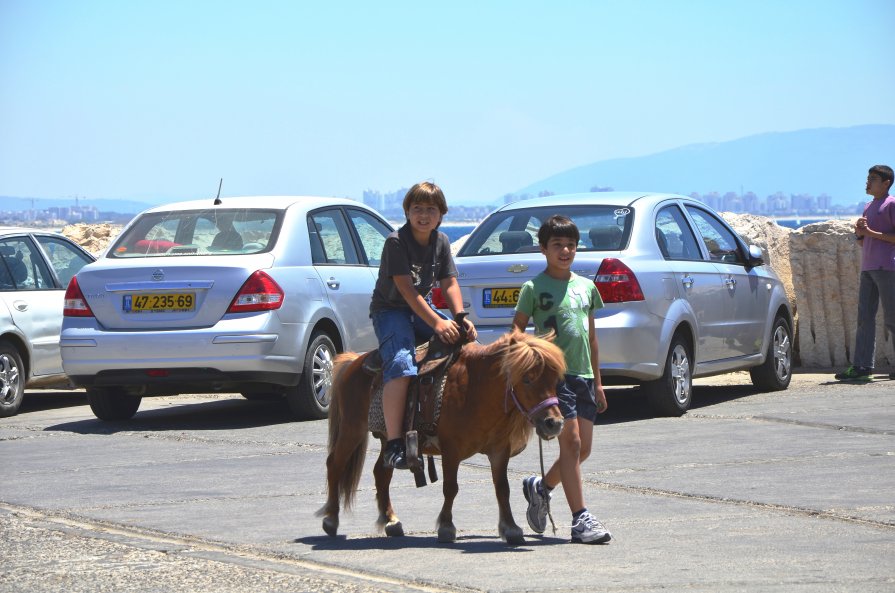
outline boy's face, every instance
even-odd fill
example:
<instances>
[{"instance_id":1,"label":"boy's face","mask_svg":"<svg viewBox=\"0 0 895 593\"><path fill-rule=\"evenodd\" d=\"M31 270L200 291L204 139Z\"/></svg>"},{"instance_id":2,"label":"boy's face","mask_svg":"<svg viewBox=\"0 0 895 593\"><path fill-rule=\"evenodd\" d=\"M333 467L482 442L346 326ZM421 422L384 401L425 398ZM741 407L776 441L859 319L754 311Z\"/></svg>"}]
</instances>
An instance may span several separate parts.
<instances>
[{"instance_id":1,"label":"boy's face","mask_svg":"<svg viewBox=\"0 0 895 593\"><path fill-rule=\"evenodd\" d=\"M888 193L892 183L888 180L884 180L878 173L872 173L867 176L866 193L875 197L885 197Z\"/></svg>"},{"instance_id":2,"label":"boy's face","mask_svg":"<svg viewBox=\"0 0 895 593\"><path fill-rule=\"evenodd\" d=\"M413 230L420 234L424 233L428 233L437 228L441 221L441 214L439 208L433 204L421 203L412 203L407 213L407 217Z\"/></svg>"},{"instance_id":3,"label":"boy's face","mask_svg":"<svg viewBox=\"0 0 895 593\"><path fill-rule=\"evenodd\" d=\"M565 237L551 237L545 246L541 246L541 251L545 256L547 261L548 267L557 270L569 270L574 260L577 248L577 243L574 239Z\"/></svg>"}]
</instances>

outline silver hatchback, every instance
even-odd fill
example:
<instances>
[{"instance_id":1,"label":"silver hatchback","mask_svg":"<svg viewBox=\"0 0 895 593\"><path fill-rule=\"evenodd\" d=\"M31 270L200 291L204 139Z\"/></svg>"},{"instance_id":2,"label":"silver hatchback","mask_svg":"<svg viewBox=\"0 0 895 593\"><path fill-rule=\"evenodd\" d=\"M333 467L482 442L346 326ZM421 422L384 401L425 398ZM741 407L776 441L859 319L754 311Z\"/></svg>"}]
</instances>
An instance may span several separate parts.
<instances>
[{"instance_id":1,"label":"silver hatchback","mask_svg":"<svg viewBox=\"0 0 895 593\"><path fill-rule=\"evenodd\" d=\"M509 330L521 284L543 270L546 264L538 246L537 232L543 221L553 214L564 214L574 221L582 234L573 266L575 274L594 280L606 306L595 314L601 375L605 384L640 384L658 414L679 416L691 406L693 378L749 369L753 383L762 390L786 390L791 378L792 346L792 312L781 282L764 262L759 247L747 245L718 214L699 201L679 195L611 192L553 196L516 202L497 209L476 227L455 256L464 302L483 342L490 342Z\"/></svg>"},{"instance_id":2,"label":"silver hatchback","mask_svg":"<svg viewBox=\"0 0 895 593\"><path fill-rule=\"evenodd\" d=\"M67 289L61 340L63 366L74 383L85 388L92 410L100 419L115 420L133 417L143 396L184 393L239 392L248 399L286 398L294 414L301 418L324 418L328 412L333 357L341 350L366 351L378 346L367 314L384 240L393 228L374 210L349 199L309 197L244 197L171 204L146 210L129 223L99 261L80 270Z\"/></svg>"}]
</instances>

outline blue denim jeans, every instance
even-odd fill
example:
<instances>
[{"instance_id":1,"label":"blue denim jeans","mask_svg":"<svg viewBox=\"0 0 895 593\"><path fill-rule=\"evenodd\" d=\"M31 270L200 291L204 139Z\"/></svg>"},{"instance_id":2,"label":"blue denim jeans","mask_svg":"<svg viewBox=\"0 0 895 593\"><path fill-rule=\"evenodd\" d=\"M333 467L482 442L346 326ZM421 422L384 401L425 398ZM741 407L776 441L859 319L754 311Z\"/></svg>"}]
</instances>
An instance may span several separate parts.
<instances>
[{"instance_id":1,"label":"blue denim jeans","mask_svg":"<svg viewBox=\"0 0 895 593\"><path fill-rule=\"evenodd\" d=\"M384 384L395 378L417 376L417 368L414 356L416 344L425 342L434 335L434 330L409 309L384 309L371 314L373 325L379 344L379 350L383 362L382 379ZM445 315L433 308L436 314L447 320Z\"/></svg>"},{"instance_id":2,"label":"blue denim jeans","mask_svg":"<svg viewBox=\"0 0 895 593\"><path fill-rule=\"evenodd\" d=\"M876 316L881 301L883 310L884 324L893 340L895 338L895 271L879 270L861 271L860 278L858 304L858 314L854 353L852 364L857 367L873 368L875 357L876 331Z\"/></svg>"}]
</instances>

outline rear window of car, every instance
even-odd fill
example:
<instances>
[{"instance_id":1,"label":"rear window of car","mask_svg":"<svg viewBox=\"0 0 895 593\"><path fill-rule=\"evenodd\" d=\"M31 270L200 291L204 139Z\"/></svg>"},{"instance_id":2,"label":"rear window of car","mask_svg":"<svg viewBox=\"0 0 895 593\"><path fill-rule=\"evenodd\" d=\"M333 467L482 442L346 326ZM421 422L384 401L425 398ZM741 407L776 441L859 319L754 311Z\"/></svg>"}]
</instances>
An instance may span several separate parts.
<instances>
[{"instance_id":1,"label":"rear window of car","mask_svg":"<svg viewBox=\"0 0 895 593\"><path fill-rule=\"evenodd\" d=\"M113 258L166 257L252 254L267 251L273 246L283 211L264 209L237 209L215 208L211 209L145 213L123 232L109 251L107 256Z\"/></svg>"},{"instance_id":2,"label":"rear window of car","mask_svg":"<svg viewBox=\"0 0 895 593\"><path fill-rule=\"evenodd\" d=\"M540 252L537 234L541 225L552 215L561 214L569 217L579 229L578 251L617 251L623 249L627 242L633 217L633 209L626 206L600 205L565 205L559 204L555 206L509 210L496 212L490 216L475 229L458 252L458 257L534 252Z\"/></svg>"}]
</instances>

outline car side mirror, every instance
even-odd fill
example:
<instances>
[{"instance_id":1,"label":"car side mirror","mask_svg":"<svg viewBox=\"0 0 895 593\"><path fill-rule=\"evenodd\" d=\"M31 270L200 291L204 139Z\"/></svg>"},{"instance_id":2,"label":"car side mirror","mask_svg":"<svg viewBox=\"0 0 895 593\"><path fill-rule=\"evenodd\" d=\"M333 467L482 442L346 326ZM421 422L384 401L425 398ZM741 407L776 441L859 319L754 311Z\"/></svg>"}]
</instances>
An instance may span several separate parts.
<instances>
[{"instance_id":1,"label":"car side mirror","mask_svg":"<svg viewBox=\"0 0 895 593\"><path fill-rule=\"evenodd\" d=\"M748 261L747 263L749 267L754 267L762 265L766 262L764 262L763 254L761 248L754 244L750 244L748 248Z\"/></svg>"}]
</instances>

